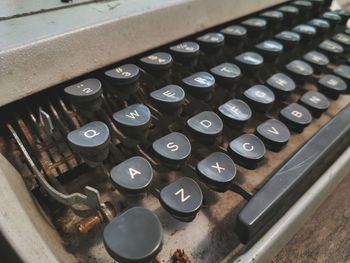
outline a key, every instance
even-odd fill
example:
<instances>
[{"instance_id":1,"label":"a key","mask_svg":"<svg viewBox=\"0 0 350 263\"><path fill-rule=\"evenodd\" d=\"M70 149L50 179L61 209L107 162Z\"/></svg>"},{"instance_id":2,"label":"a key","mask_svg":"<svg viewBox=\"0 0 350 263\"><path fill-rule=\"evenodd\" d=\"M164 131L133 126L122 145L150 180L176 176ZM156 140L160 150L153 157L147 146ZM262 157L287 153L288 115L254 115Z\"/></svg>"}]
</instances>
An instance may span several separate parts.
<instances>
[{"instance_id":1,"label":"a key","mask_svg":"<svg viewBox=\"0 0 350 263\"><path fill-rule=\"evenodd\" d=\"M310 112L314 117L319 118L323 112L325 112L328 108L330 104L329 101L324 95L319 92L315 91L308 91L300 98L299 103L309 110Z\"/></svg>"},{"instance_id":2,"label":"a key","mask_svg":"<svg viewBox=\"0 0 350 263\"><path fill-rule=\"evenodd\" d=\"M241 127L252 117L252 112L250 107L244 101L237 99L233 99L229 101L228 101L220 106L219 106L218 110L225 123L232 127L236 126Z\"/></svg>"},{"instance_id":3,"label":"a key","mask_svg":"<svg viewBox=\"0 0 350 263\"><path fill-rule=\"evenodd\" d=\"M269 119L258 126L255 133L264 143L267 148L273 151L279 151L288 143L290 136L290 132L286 125L280 121L275 119Z\"/></svg>"},{"instance_id":4,"label":"a key","mask_svg":"<svg viewBox=\"0 0 350 263\"><path fill-rule=\"evenodd\" d=\"M243 72L243 73L248 75L252 74L256 74L257 71L263 66L264 60L262 56L257 53L253 52L245 52L235 57L235 60L237 64Z\"/></svg>"},{"instance_id":5,"label":"a key","mask_svg":"<svg viewBox=\"0 0 350 263\"><path fill-rule=\"evenodd\" d=\"M317 84L318 90L328 97L333 99L337 99L338 98L340 94L345 92L347 88L347 84L340 77L330 74L326 74L328 75L325 75L319 80Z\"/></svg>"},{"instance_id":6,"label":"a key","mask_svg":"<svg viewBox=\"0 0 350 263\"><path fill-rule=\"evenodd\" d=\"M172 56L168 53L164 52L157 52L145 57L144 57L140 59L141 64L144 69L152 73L164 73L168 71L172 66L173 62Z\"/></svg>"},{"instance_id":7,"label":"a key","mask_svg":"<svg viewBox=\"0 0 350 263\"><path fill-rule=\"evenodd\" d=\"M276 73L268 79L267 78L266 84L270 87L277 97L281 98L283 99L287 97L295 90L296 86L295 82L289 77L286 75L282 73Z\"/></svg>"},{"instance_id":8,"label":"a key","mask_svg":"<svg viewBox=\"0 0 350 263\"><path fill-rule=\"evenodd\" d=\"M344 65L340 65L333 69L333 73L341 78L346 82L347 86L350 86L350 66Z\"/></svg>"},{"instance_id":9,"label":"a key","mask_svg":"<svg viewBox=\"0 0 350 263\"><path fill-rule=\"evenodd\" d=\"M196 39L201 49L205 52L215 52L217 51L224 46L225 40L225 38L223 34L215 32L211 32L209 33L205 33L207 34L201 36Z\"/></svg>"},{"instance_id":10,"label":"a key","mask_svg":"<svg viewBox=\"0 0 350 263\"><path fill-rule=\"evenodd\" d=\"M325 53L329 59L333 59L335 58L344 52L344 51L343 47L339 44L333 41L329 40L325 40L319 44L318 47L321 51Z\"/></svg>"},{"instance_id":11,"label":"a key","mask_svg":"<svg viewBox=\"0 0 350 263\"><path fill-rule=\"evenodd\" d=\"M240 68L236 65L232 63L224 63L210 69L210 73L214 75L216 82L223 87L229 89L233 88L235 83L240 79L242 74Z\"/></svg>"},{"instance_id":12,"label":"a key","mask_svg":"<svg viewBox=\"0 0 350 263\"><path fill-rule=\"evenodd\" d=\"M285 66L287 71L296 82L302 84L306 82L310 81L311 78L314 72L312 67L307 63L303 61L299 60L294 60Z\"/></svg>"},{"instance_id":13,"label":"a key","mask_svg":"<svg viewBox=\"0 0 350 263\"><path fill-rule=\"evenodd\" d=\"M136 156L126 160L119 164L113 167L110 173L112 183L117 189L123 193L128 194L139 194L143 192L148 189L152 181L153 175L153 170L149 162L141 156Z\"/></svg>"},{"instance_id":14,"label":"a key","mask_svg":"<svg viewBox=\"0 0 350 263\"><path fill-rule=\"evenodd\" d=\"M247 29L244 27L240 25L233 25L225 28L220 31L225 37L225 43L229 44L229 45L237 47L241 47L247 37Z\"/></svg>"},{"instance_id":15,"label":"a key","mask_svg":"<svg viewBox=\"0 0 350 263\"><path fill-rule=\"evenodd\" d=\"M283 50L283 45L280 43L276 41L270 40L266 40L262 42L257 44L256 47L257 52L261 54L266 62L274 62L282 52Z\"/></svg>"},{"instance_id":16,"label":"a key","mask_svg":"<svg viewBox=\"0 0 350 263\"><path fill-rule=\"evenodd\" d=\"M330 25L328 21L324 19L322 19L316 18L311 20L306 24L308 24L316 28L317 32L317 34L321 36L325 36L329 31L330 29Z\"/></svg>"},{"instance_id":17,"label":"a key","mask_svg":"<svg viewBox=\"0 0 350 263\"><path fill-rule=\"evenodd\" d=\"M187 124L191 131L197 136L196 138L205 142L209 143L213 143L218 136L222 133L223 127L223 123L219 116L213 112L211 111L205 111L200 113L199 113L187 120Z\"/></svg>"},{"instance_id":18,"label":"a key","mask_svg":"<svg viewBox=\"0 0 350 263\"><path fill-rule=\"evenodd\" d=\"M285 50L291 50L295 48L299 43L301 38L300 39L300 35L294 32L290 31L282 31L274 36L274 38L282 44Z\"/></svg>"},{"instance_id":19,"label":"a key","mask_svg":"<svg viewBox=\"0 0 350 263\"><path fill-rule=\"evenodd\" d=\"M267 27L271 30L278 30L281 26L284 16L282 12L277 10L269 10L259 14L259 16L267 21Z\"/></svg>"},{"instance_id":20,"label":"a key","mask_svg":"<svg viewBox=\"0 0 350 263\"><path fill-rule=\"evenodd\" d=\"M117 125L120 129L127 137L138 138L143 138L147 133L149 127L151 123L151 113L148 107L142 104L133 104L113 114L113 118Z\"/></svg>"},{"instance_id":21,"label":"a key","mask_svg":"<svg viewBox=\"0 0 350 263\"><path fill-rule=\"evenodd\" d=\"M102 98L101 96L103 91L101 83L98 79L90 78L73 85L66 87L64 91L66 95L72 103L78 108L83 111L89 111L93 112L101 108L102 102Z\"/></svg>"},{"instance_id":22,"label":"a key","mask_svg":"<svg viewBox=\"0 0 350 263\"><path fill-rule=\"evenodd\" d=\"M185 99L185 93L183 89L179 86L177 85L168 85L160 89L154 91L150 93L150 97L161 111L162 112L166 112L170 114L175 112L176 114L180 111Z\"/></svg>"},{"instance_id":23,"label":"a key","mask_svg":"<svg viewBox=\"0 0 350 263\"><path fill-rule=\"evenodd\" d=\"M292 130L299 133L303 131L305 127L306 127L310 124L312 120L312 116L310 112L303 106L296 103L292 103L287 106L280 111L280 115L279 116L280 120L284 123Z\"/></svg>"},{"instance_id":24,"label":"a key","mask_svg":"<svg viewBox=\"0 0 350 263\"><path fill-rule=\"evenodd\" d=\"M248 33L248 37L258 38L262 36L262 35L265 31L267 23L265 19L253 17L254 18L249 18L241 22L242 25L246 28Z\"/></svg>"},{"instance_id":25,"label":"a key","mask_svg":"<svg viewBox=\"0 0 350 263\"><path fill-rule=\"evenodd\" d=\"M335 35L332 38L332 40L342 45L344 49L348 51L350 48L350 35L348 35L343 33L339 33Z\"/></svg>"},{"instance_id":26,"label":"a key","mask_svg":"<svg viewBox=\"0 0 350 263\"><path fill-rule=\"evenodd\" d=\"M183 177L166 186L161 190L160 195L160 201L163 208L176 218L182 221L188 222L193 221L200 209L202 205L203 199L203 195L201 189L197 183L192 179L187 177Z\"/></svg>"},{"instance_id":27,"label":"a key","mask_svg":"<svg viewBox=\"0 0 350 263\"><path fill-rule=\"evenodd\" d=\"M182 42L170 47L170 51L175 60L177 60L181 62L186 62L195 59L199 54L200 48L198 44L198 43L191 41L184 41L186 42Z\"/></svg>"},{"instance_id":28,"label":"a key","mask_svg":"<svg viewBox=\"0 0 350 263\"><path fill-rule=\"evenodd\" d=\"M197 164L197 171L199 176L203 182L212 189L219 192L225 192L236 177L236 168L235 164L232 160L227 154L220 152L214 152L201 161Z\"/></svg>"},{"instance_id":29,"label":"a key","mask_svg":"<svg viewBox=\"0 0 350 263\"><path fill-rule=\"evenodd\" d=\"M153 260L160 251L162 247L163 232L161 224L158 218L149 210L143 207L134 207L127 210L108 223L103 232L103 240L106 250L113 259L121 263L132 263L149 262Z\"/></svg>"},{"instance_id":30,"label":"a key","mask_svg":"<svg viewBox=\"0 0 350 263\"><path fill-rule=\"evenodd\" d=\"M183 79L182 81L184 85L184 87L189 93L195 97L202 99L210 99L211 95L211 94L214 90L215 84L215 80L214 76L209 73L205 72L199 72Z\"/></svg>"},{"instance_id":31,"label":"a key","mask_svg":"<svg viewBox=\"0 0 350 263\"><path fill-rule=\"evenodd\" d=\"M310 51L304 55L302 59L311 65L314 70L315 73L320 74L322 73L325 68L330 62L327 56L317 51Z\"/></svg>"},{"instance_id":32,"label":"a key","mask_svg":"<svg viewBox=\"0 0 350 263\"><path fill-rule=\"evenodd\" d=\"M109 153L110 133L107 125L102 122L98 121L93 121L77 129L70 132L67 136L68 141L74 151L83 159L84 159L89 166L94 167L101 163L107 158Z\"/></svg>"},{"instance_id":33,"label":"a key","mask_svg":"<svg viewBox=\"0 0 350 263\"><path fill-rule=\"evenodd\" d=\"M327 20L330 24L331 28L333 28L339 24L340 24L341 20L342 20L340 16L334 12L327 11L329 12L325 12L319 16L323 19Z\"/></svg>"},{"instance_id":34,"label":"a key","mask_svg":"<svg viewBox=\"0 0 350 263\"><path fill-rule=\"evenodd\" d=\"M259 112L266 112L271 106L275 100L275 96L273 92L267 87L263 85L258 84L246 90L243 94L243 98L250 106L254 111Z\"/></svg>"},{"instance_id":35,"label":"a key","mask_svg":"<svg viewBox=\"0 0 350 263\"><path fill-rule=\"evenodd\" d=\"M296 33L297 33L301 36L301 40L304 44L308 44L315 37L317 32L316 28L310 25L306 24L301 24L296 26L291 30Z\"/></svg>"},{"instance_id":36,"label":"a key","mask_svg":"<svg viewBox=\"0 0 350 263\"><path fill-rule=\"evenodd\" d=\"M157 155L159 159L171 165L173 164L179 166L185 163L190 155L191 151L191 146L190 142L186 136L181 133L177 132L173 132L165 136L164 136L153 142L152 147L154 151Z\"/></svg>"},{"instance_id":37,"label":"a key","mask_svg":"<svg viewBox=\"0 0 350 263\"><path fill-rule=\"evenodd\" d=\"M244 167L251 169L256 169L257 165L264 157L266 150L265 146L261 140L256 136L252 134L244 134L230 142L228 149L229 152L232 156L236 162Z\"/></svg>"}]
</instances>

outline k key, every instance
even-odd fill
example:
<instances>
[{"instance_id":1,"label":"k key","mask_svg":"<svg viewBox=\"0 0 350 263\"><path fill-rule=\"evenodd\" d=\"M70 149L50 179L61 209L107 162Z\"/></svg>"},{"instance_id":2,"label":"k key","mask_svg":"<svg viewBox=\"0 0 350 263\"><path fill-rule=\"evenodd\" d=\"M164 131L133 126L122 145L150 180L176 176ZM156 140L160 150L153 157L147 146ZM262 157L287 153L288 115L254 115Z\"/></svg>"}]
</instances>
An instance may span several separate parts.
<instances>
[{"instance_id":1,"label":"k key","mask_svg":"<svg viewBox=\"0 0 350 263\"><path fill-rule=\"evenodd\" d=\"M230 63L224 63L210 69L210 71L214 76L217 82L223 87L228 89L233 88L234 84L241 78L242 74L240 69L237 65Z\"/></svg>"}]
</instances>

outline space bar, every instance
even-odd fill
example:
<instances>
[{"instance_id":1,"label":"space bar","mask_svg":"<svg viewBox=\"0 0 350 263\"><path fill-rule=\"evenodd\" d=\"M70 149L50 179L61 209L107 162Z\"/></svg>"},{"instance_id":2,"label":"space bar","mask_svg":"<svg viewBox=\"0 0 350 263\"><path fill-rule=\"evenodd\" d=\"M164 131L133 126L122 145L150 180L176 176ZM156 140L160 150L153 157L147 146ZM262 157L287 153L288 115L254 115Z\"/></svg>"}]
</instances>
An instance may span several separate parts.
<instances>
[{"instance_id":1,"label":"space bar","mask_svg":"<svg viewBox=\"0 0 350 263\"><path fill-rule=\"evenodd\" d=\"M348 105L320 130L296 153L286 162L248 202L238 214L236 228L236 232L241 242L246 243L250 241L254 241L267 231L273 224L311 185L347 147L350 142L350 105Z\"/></svg>"}]
</instances>

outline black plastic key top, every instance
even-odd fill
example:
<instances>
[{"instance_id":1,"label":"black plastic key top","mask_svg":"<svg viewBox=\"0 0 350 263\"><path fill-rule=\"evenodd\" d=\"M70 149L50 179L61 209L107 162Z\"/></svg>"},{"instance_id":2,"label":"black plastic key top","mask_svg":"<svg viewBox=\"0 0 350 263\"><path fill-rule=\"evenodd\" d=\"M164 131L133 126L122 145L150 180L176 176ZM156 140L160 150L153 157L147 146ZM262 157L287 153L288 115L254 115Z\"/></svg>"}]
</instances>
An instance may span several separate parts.
<instances>
[{"instance_id":1,"label":"black plastic key top","mask_svg":"<svg viewBox=\"0 0 350 263\"><path fill-rule=\"evenodd\" d=\"M310 124L312 120L312 116L310 112L304 107L296 103L292 103L281 110L279 116L281 121L285 123L291 130L298 132L302 132L304 128Z\"/></svg>"},{"instance_id":2,"label":"black plastic key top","mask_svg":"<svg viewBox=\"0 0 350 263\"><path fill-rule=\"evenodd\" d=\"M280 151L284 145L288 143L290 136L290 132L286 125L280 121L275 119L269 119L263 123L258 126L255 133L264 143L267 148L274 151Z\"/></svg>"},{"instance_id":3,"label":"black plastic key top","mask_svg":"<svg viewBox=\"0 0 350 263\"><path fill-rule=\"evenodd\" d=\"M183 79L182 81L184 85L184 88L192 95L198 98L204 98L202 99L210 98L210 96L214 89L215 85L215 80L214 76L209 73L205 72L199 72Z\"/></svg>"},{"instance_id":4,"label":"black plastic key top","mask_svg":"<svg viewBox=\"0 0 350 263\"><path fill-rule=\"evenodd\" d=\"M197 164L197 171L201 180L207 184L211 188L216 191L221 192L225 192L228 188L231 182L235 179L236 175L236 167L234 163L230 157L226 154L221 152L214 152L201 161Z\"/></svg>"},{"instance_id":5,"label":"black plastic key top","mask_svg":"<svg viewBox=\"0 0 350 263\"><path fill-rule=\"evenodd\" d=\"M142 58L141 57L140 61L145 70L147 70L151 72L159 72L164 71L170 68L171 68L173 61L172 57L169 53L163 52L157 52Z\"/></svg>"},{"instance_id":6,"label":"black plastic key top","mask_svg":"<svg viewBox=\"0 0 350 263\"><path fill-rule=\"evenodd\" d=\"M220 114L226 123L230 126L236 126L240 127L242 126L251 118L252 114L251 108L243 101L238 99L233 99L229 101L228 101L220 106L219 106L218 110Z\"/></svg>"},{"instance_id":7,"label":"black plastic key top","mask_svg":"<svg viewBox=\"0 0 350 263\"><path fill-rule=\"evenodd\" d=\"M350 35L348 35L343 33L339 33L335 35L332 37L332 41L333 40L338 43L342 45L344 49L348 51L350 48Z\"/></svg>"},{"instance_id":8,"label":"black plastic key top","mask_svg":"<svg viewBox=\"0 0 350 263\"><path fill-rule=\"evenodd\" d=\"M248 37L260 37L264 32L266 28L267 23L265 19L253 17L254 18L249 18L241 22L242 25L247 28L248 33Z\"/></svg>"},{"instance_id":9,"label":"black plastic key top","mask_svg":"<svg viewBox=\"0 0 350 263\"><path fill-rule=\"evenodd\" d=\"M264 60L262 56L257 53L253 52L245 52L235 57L235 60L238 65L245 74L254 74L263 66Z\"/></svg>"},{"instance_id":10,"label":"black plastic key top","mask_svg":"<svg viewBox=\"0 0 350 263\"><path fill-rule=\"evenodd\" d=\"M315 73L320 74L324 69L330 62L327 56L317 51L310 51L304 55L302 59L309 63L313 68L315 72Z\"/></svg>"},{"instance_id":11,"label":"black plastic key top","mask_svg":"<svg viewBox=\"0 0 350 263\"><path fill-rule=\"evenodd\" d=\"M214 76L217 82L222 86L229 89L233 87L235 83L239 80L242 74L240 68L236 65L232 63L224 63L210 69L210 71Z\"/></svg>"},{"instance_id":12,"label":"black plastic key top","mask_svg":"<svg viewBox=\"0 0 350 263\"><path fill-rule=\"evenodd\" d=\"M211 32L201 36L196 39L197 40L199 44L201 49L206 52L208 51L209 52L216 51L223 47L225 42L225 38L223 34L215 32Z\"/></svg>"},{"instance_id":13,"label":"black plastic key top","mask_svg":"<svg viewBox=\"0 0 350 263\"><path fill-rule=\"evenodd\" d=\"M225 28L220 31L225 37L225 42L232 46L236 46L240 47L243 43L247 36L247 30L245 27L238 25L233 25Z\"/></svg>"},{"instance_id":14,"label":"black plastic key top","mask_svg":"<svg viewBox=\"0 0 350 263\"><path fill-rule=\"evenodd\" d=\"M299 103L305 107L310 111L313 116L317 118L321 116L321 114L327 110L330 104L328 99L322 94L316 91L308 91L300 98Z\"/></svg>"},{"instance_id":15,"label":"black plastic key top","mask_svg":"<svg viewBox=\"0 0 350 263\"><path fill-rule=\"evenodd\" d=\"M285 98L295 90L296 86L295 82L289 77L286 75L282 73L276 73L268 79L267 78L266 84L270 87L277 97L281 98Z\"/></svg>"},{"instance_id":16,"label":"black plastic key top","mask_svg":"<svg viewBox=\"0 0 350 263\"><path fill-rule=\"evenodd\" d=\"M248 89L243 93L243 97L246 102L250 105L253 110L254 111L261 112L265 112L268 110L275 100L275 96L273 92L267 87L263 85L258 84Z\"/></svg>"},{"instance_id":17,"label":"black plastic key top","mask_svg":"<svg viewBox=\"0 0 350 263\"><path fill-rule=\"evenodd\" d=\"M199 53L200 49L198 43L191 41L186 41L170 47L170 50L175 60L178 60L182 62L191 60L197 57Z\"/></svg>"},{"instance_id":18,"label":"black plastic key top","mask_svg":"<svg viewBox=\"0 0 350 263\"><path fill-rule=\"evenodd\" d=\"M307 63L303 61L299 60L293 60L293 61L286 65L286 69L293 79L298 83L303 84L306 82L310 81L311 78L314 72L312 67Z\"/></svg>"},{"instance_id":19,"label":"black plastic key top","mask_svg":"<svg viewBox=\"0 0 350 263\"><path fill-rule=\"evenodd\" d=\"M317 31L316 28L310 25L306 24L301 24L299 25L298 25L292 29L293 32L297 33L301 36L301 40L305 45L305 43L309 43L316 35Z\"/></svg>"},{"instance_id":20,"label":"black plastic key top","mask_svg":"<svg viewBox=\"0 0 350 263\"><path fill-rule=\"evenodd\" d=\"M327 34L328 33L330 29L330 25L328 21L323 19L316 18L311 20L306 24L308 24L316 28L317 32L317 35L323 36Z\"/></svg>"},{"instance_id":21,"label":"black plastic key top","mask_svg":"<svg viewBox=\"0 0 350 263\"><path fill-rule=\"evenodd\" d=\"M285 5L283 6L278 8L277 10L282 12L283 13L285 18L284 21L286 21L286 25L289 26L294 24L296 19L297 19L299 13L299 9L297 7L289 5Z\"/></svg>"},{"instance_id":22,"label":"black plastic key top","mask_svg":"<svg viewBox=\"0 0 350 263\"><path fill-rule=\"evenodd\" d=\"M121 263L134 263L149 262L153 260L160 251L162 246L163 232L161 224L159 220L152 212L145 208L141 207L133 207L119 215L106 226L103 232L103 237L104 245L107 251L113 259Z\"/></svg>"},{"instance_id":23,"label":"black plastic key top","mask_svg":"<svg viewBox=\"0 0 350 263\"><path fill-rule=\"evenodd\" d=\"M294 32L290 31L282 31L274 36L274 38L278 41L282 43L285 50L290 50L295 48L299 43L301 38L300 35Z\"/></svg>"},{"instance_id":24,"label":"black plastic key top","mask_svg":"<svg viewBox=\"0 0 350 263\"><path fill-rule=\"evenodd\" d=\"M333 73L338 76L342 78L346 83L349 87L350 85L350 66L344 65L340 65L333 69Z\"/></svg>"},{"instance_id":25,"label":"black plastic key top","mask_svg":"<svg viewBox=\"0 0 350 263\"><path fill-rule=\"evenodd\" d=\"M280 43L276 41L271 40L267 40L257 44L256 47L257 52L261 54L264 58L265 61L270 62L274 62L282 52L283 50L283 45Z\"/></svg>"},{"instance_id":26,"label":"black plastic key top","mask_svg":"<svg viewBox=\"0 0 350 263\"><path fill-rule=\"evenodd\" d=\"M328 12L323 13L320 17L326 20L327 20L330 24L333 29L336 25L340 24L342 19L341 18L337 13L328 11Z\"/></svg>"},{"instance_id":27,"label":"black plastic key top","mask_svg":"<svg viewBox=\"0 0 350 263\"><path fill-rule=\"evenodd\" d=\"M350 106L348 106L331 119L329 123L318 132L295 154L288 160L250 200L240 212L237 219L236 232L243 243L246 243L251 240L256 240L274 224L278 218L286 212L290 207L317 179L330 165L350 143L350 125L349 121L350 117Z\"/></svg>"},{"instance_id":28,"label":"black plastic key top","mask_svg":"<svg viewBox=\"0 0 350 263\"><path fill-rule=\"evenodd\" d=\"M185 93L183 89L179 86L175 85L168 85L160 89L154 91L150 93L150 96L154 102L159 108L160 110L169 113L179 112L177 111L182 108L181 107L185 99Z\"/></svg>"},{"instance_id":29,"label":"black plastic key top","mask_svg":"<svg viewBox=\"0 0 350 263\"><path fill-rule=\"evenodd\" d=\"M203 199L203 195L201 189L197 183L192 179L187 177L183 177L168 185L161 190L160 195L160 201L163 208L176 218L182 221L188 222L193 221L198 212L202 205Z\"/></svg>"},{"instance_id":30,"label":"black plastic key top","mask_svg":"<svg viewBox=\"0 0 350 263\"><path fill-rule=\"evenodd\" d=\"M329 74L328 74L326 75L325 75L319 80L317 84L318 90L328 97L333 99L337 99L341 93L345 92L347 88L346 82L337 76Z\"/></svg>"},{"instance_id":31,"label":"black plastic key top","mask_svg":"<svg viewBox=\"0 0 350 263\"><path fill-rule=\"evenodd\" d=\"M223 127L223 123L219 116L218 115L211 111L206 111L199 113L187 120L187 124L188 126L194 134L198 136L197 139L210 143L214 142L216 137L220 135L222 133Z\"/></svg>"},{"instance_id":32,"label":"black plastic key top","mask_svg":"<svg viewBox=\"0 0 350 263\"><path fill-rule=\"evenodd\" d=\"M333 41L329 40L325 40L319 44L318 47L321 51L325 53L330 59L335 58L344 52L344 51L343 47L339 44Z\"/></svg>"}]
</instances>

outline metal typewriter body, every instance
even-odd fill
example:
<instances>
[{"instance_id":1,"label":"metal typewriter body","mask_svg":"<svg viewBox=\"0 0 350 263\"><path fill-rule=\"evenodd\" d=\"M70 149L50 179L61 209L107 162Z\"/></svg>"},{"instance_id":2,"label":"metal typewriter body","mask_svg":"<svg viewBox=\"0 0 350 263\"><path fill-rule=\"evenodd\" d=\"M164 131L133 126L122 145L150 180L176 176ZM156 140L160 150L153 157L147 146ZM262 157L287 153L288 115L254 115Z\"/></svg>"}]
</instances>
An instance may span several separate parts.
<instances>
[{"instance_id":1,"label":"metal typewriter body","mask_svg":"<svg viewBox=\"0 0 350 263\"><path fill-rule=\"evenodd\" d=\"M79 3L68 8L52 6L45 12L13 18L6 18L0 22L0 31L10 37L0 40L1 67L0 72L0 105L5 109L14 109L12 105L23 107L23 102L6 105L43 90L42 97L51 96L51 91L81 80L80 76L92 76L96 69L109 68L125 59L209 28L228 22L237 18L286 1L210 1L174 0L162 1L109 1L98 3ZM210 209L199 213L193 223L183 223L174 219L160 208L158 201L152 196L139 200L126 201L129 205L141 203L154 211L162 222L165 234L160 258L167 261L176 248L185 250L194 262L231 262L235 259L239 262L251 262L255 261L268 262L289 240L308 216L316 209L347 173L349 167L350 153L348 149L338 159L320 178L259 241L246 247L240 244L233 230L235 223L232 215L244 205L245 201L237 193L228 192L218 195L209 190L204 191ZM102 225L85 236L78 235L75 225L79 219L68 209L58 209L58 219L54 222L48 218L45 206L28 191L28 180L26 187L22 175L18 171L18 167L23 167L18 149L13 148L12 164L1 155L0 160L0 199L4 202L0 207L0 227L1 239L0 244L9 258L30 262L114 262L106 252L101 241ZM86 181L80 177L72 180L70 185L65 185L67 191L82 191L85 182L95 182L94 186L107 195L113 195L115 202L123 198L106 182L101 171L99 175L94 171L83 171ZM339 104L330 109L332 116L348 103L349 97L341 98ZM26 101L35 104L40 101L40 96L34 95ZM260 185L264 182L264 178L252 179L249 183ZM328 117L317 120L315 127L324 125L327 121ZM302 139L294 139L305 141L314 134L306 133ZM78 10L82 11L81 16L73 18ZM290 148L289 153L295 152L296 148ZM279 157L270 155L269 160ZM0 146L9 145L2 141ZM4 17L12 15L3 13ZM12 166L15 162L17 170ZM31 30L34 26L38 30Z\"/></svg>"}]
</instances>

